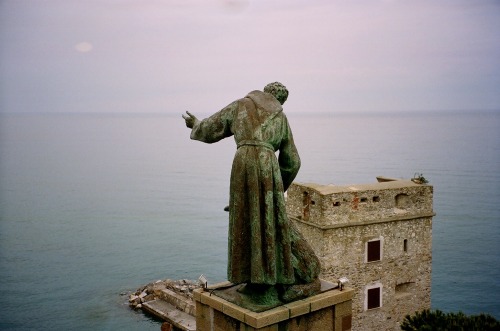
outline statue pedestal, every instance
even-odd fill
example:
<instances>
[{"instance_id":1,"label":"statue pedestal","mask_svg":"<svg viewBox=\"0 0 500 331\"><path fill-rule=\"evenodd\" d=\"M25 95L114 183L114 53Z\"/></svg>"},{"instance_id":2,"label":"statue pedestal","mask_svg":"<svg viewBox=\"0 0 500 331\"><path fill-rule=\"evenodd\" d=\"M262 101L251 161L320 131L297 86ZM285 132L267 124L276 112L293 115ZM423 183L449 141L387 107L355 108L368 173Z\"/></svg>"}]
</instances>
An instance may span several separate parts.
<instances>
[{"instance_id":1,"label":"statue pedestal","mask_svg":"<svg viewBox=\"0 0 500 331\"><path fill-rule=\"evenodd\" d=\"M351 330L352 304L353 289L344 287L342 291L332 289L302 300L298 300L263 312L256 312L243 308L201 289L194 290L194 298L196 302L196 319L197 331L276 331L280 330L295 331L313 331L317 330L328 331L346 331Z\"/></svg>"}]
</instances>

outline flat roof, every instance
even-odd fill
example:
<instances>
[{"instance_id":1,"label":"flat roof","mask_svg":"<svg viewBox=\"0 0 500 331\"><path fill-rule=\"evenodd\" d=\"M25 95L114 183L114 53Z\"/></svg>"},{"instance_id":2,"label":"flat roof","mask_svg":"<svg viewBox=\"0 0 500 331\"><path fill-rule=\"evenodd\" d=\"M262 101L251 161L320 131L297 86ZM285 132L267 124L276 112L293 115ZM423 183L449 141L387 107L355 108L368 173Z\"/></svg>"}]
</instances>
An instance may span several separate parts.
<instances>
[{"instance_id":1,"label":"flat roof","mask_svg":"<svg viewBox=\"0 0 500 331\"><path fill-rule=\"evenodd\" d=\"M364 184L341 185L328 184L330 185L322 185L314 183L301 183L297 182L296 184L304 186L313 189L317 191L321 194L326 195L336 193L350 193L360 191L395 189L403 188L407 187L430 186L425 184L417 184L410 180L402 179L401 180L397 180Z\"/></svg>"}]
</instances>

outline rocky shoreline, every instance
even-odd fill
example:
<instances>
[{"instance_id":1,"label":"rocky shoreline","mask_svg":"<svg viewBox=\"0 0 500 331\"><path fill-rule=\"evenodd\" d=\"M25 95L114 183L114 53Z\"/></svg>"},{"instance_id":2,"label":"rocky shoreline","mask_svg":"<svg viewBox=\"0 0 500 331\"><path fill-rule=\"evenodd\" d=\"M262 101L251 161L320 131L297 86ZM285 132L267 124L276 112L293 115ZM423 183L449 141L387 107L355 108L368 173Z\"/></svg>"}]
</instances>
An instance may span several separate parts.
<instances>
[{"instance_id":1,"label":"rocky shoreline","mask_svg":"<svg viewBox=\"0 0 500 331\"><path fill-rule=\"evenodd\" d=\"M139 288L134 292L129 295L128 302L130 308L135 310L140 309L145 313L153 315L164 321L161 330L167 330L196 331L196 305L193 299L193 291L201 287L200 282L185 279L177 280L166 279L153 282Z\"/></svg>"},{"instance_id":2,"label":"rocky shoreline","mask_svg":"<svg viewBox=\"0 0 500 331\"><path fill-rule=\"evenodd\" d=\"M193 296L193 290L201 287L198 282L186 279L178 280L164 279L166 280L160 280L153 282L141 287L131 294L129 296L129 306L134 309L141 309L145 303L156 300L163 300L170 303L180 310L193 315L195 314L194 309L190 309L190 305L194 307Z\"/></svg>"}]
</instances>

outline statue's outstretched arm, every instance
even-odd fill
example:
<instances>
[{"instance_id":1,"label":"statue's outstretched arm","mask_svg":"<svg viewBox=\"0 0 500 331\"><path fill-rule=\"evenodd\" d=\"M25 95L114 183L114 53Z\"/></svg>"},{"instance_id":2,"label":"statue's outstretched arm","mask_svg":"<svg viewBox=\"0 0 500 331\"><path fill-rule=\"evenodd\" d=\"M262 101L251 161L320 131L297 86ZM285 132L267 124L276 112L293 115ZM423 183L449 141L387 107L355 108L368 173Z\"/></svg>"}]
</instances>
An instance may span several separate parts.
<instances>
[{"instance_id":1,"label":"statue's outstretched arm","mask_svg":"<svg viewBox=\"0 0 500 331\"><path fill-rule=\"evenodd\" d=\"M199 120L192 114L188 111L186 111L186 114L189 116L182 115L182 116L185 121L187 127L189 128L193 128L193 127Z\"/></svg>"}]
</instances>

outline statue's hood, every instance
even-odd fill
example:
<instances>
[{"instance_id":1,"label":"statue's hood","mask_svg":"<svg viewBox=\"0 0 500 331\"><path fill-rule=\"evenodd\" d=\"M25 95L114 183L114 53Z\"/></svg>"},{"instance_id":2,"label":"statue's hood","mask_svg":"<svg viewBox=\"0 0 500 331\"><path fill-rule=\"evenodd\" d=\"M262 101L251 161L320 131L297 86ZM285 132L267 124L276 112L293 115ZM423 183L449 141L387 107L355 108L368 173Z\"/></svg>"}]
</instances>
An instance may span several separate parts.
<instances>
[{"instance_id":1,"label":"statue's hood","mask_svg":"<svg viewBox=\"0 0 500 331\"><path fill-rule=\"evenodd\" d=\"M256 90L249 93L246 97L251 99L255 104L257 108L260 108L270 112L274 112L278 113L283 110L282 106L276 98L272 94Z\"/></svg>"}]
</instances>

